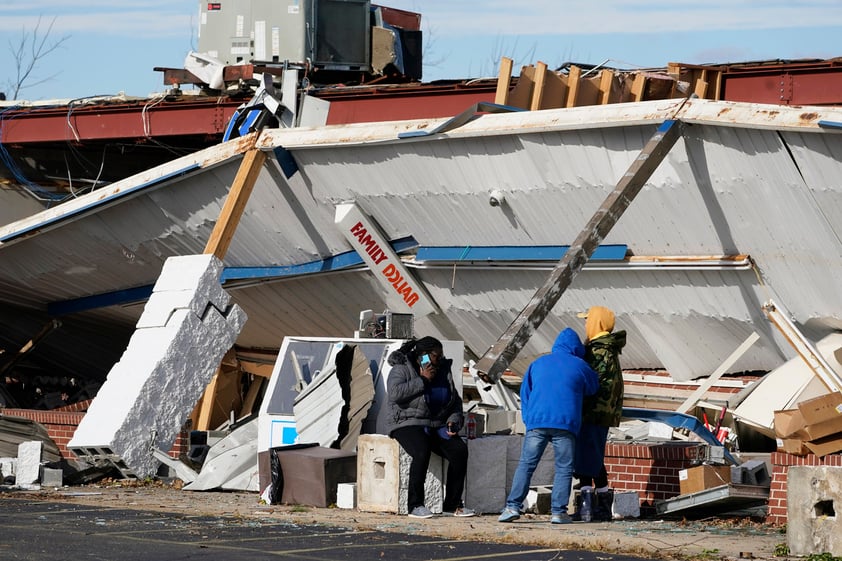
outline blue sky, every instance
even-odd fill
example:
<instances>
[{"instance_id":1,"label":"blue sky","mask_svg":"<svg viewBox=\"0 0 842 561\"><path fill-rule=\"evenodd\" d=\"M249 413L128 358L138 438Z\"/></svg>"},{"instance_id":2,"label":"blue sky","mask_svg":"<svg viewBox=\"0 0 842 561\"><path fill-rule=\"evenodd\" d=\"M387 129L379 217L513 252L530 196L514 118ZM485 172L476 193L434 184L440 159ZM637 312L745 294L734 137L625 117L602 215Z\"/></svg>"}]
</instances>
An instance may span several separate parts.
<instances>
[{"instance_id":1,"label":"blue sky","mask_svg":"<svg viewBox=\"0 0 842 561\"><path fill-rule=\"evenodd\" d=\"M673 61L694 64L778 59L842 57L842 0L709 0L704 2L681 0L535 0L527 1L472 0L382 0L379 4L421 13L424 36L424 80L494 76L501 56L515 58L516 66L543 61L553 68L567 61L596 64L608 61L608 65L621 68L662 67ZM36 100L79 97L120 93L141 96L164 89L158 67L183 67L186 54L197 47L199 3L194 0L148 0L142 3L117 0L0 0L0 91L8 90L7 81L14 79L14 60L9 46L19 44L22 30L33 31L40 15L42 32L53 21L50 39L66 38L61 46L40 62L20 98ZM298 0L275 0L292 4Z\"/></svg>"}]
</instances>

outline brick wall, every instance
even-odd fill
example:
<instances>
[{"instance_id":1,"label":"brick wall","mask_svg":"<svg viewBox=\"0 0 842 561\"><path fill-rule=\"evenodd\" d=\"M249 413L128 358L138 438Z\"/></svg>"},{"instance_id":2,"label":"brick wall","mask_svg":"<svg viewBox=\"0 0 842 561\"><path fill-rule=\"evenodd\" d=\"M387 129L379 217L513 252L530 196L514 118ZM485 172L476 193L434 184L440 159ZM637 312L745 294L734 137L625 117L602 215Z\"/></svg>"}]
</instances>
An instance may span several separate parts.
<instances>
[{"instance_id":1,"label":"brick wall","mask_svg":"<svg viewBox=\"0 0 842 561\"><path fill-rule=\"evenodd\" d=\"M654 514L656 501L668 499L679 495L679 483L678 472L691 466L704 456L706 445L699 443L678 442L672 441L661 443L630 444L620 443L607 443L605 461L611 487L618 491L635 491L639 493L641 501L641 512L645 515Z\"/></svg>"},{"instance_id":2,"label":"brick wall","mask_svg":"<svg viewBox=\"0 0 842 561\"><path fill-rule=\"evenodd\" d=\"M78 403L57 409L47 410L13 409L9 408L0 410L5 416L26 418L44 425L49 435L56 444L63 459L68 460L77 460L76 456L66 446L72 438L75 431L84 416L90 401ZM180 454L187 454L189 450L189 432L184 428L179 434L168 455L173 458L179 458Z\"/></svg>"},{"instance_id":3,"label":"brick wall","mask_svg":"<svg viewBox=\"0 0 842 561\"><path fill-rule=\"evenodd\" d=\"M829 455L821 458L814 455L798 456L782 452L774 452L770 458L772 467L770 496L768 506L767 522L775 524L785 524L787 520L787 474L789 466L830 466L837 467L842 466L842 455L838 454Z\"/></svg>"},{"instance_id":4,"label":"brick wall","mask_svg":"<svg viewBox=\"0 0 842 561\"><path fill-rule=\"evenodd\" d=\"M62 457L66 459L75 459L74 455L67 449L67 445L71 439L78 425L86 413L80 411L50 410L8 409L3 409L2 412L4 416L24 418L37 422L45 426L49 435L56 444Z\"/></svg>"}]
</instances>

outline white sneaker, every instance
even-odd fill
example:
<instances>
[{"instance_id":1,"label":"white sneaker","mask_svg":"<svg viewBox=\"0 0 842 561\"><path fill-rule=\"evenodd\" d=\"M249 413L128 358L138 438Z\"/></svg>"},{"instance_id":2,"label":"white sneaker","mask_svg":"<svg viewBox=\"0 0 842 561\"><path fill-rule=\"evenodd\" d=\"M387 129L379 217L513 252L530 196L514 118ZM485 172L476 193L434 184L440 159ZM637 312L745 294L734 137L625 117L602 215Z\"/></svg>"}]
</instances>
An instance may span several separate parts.
<instances>
[{"instance_id":1,"label":"white sneaker","mask_svg":"<svg viewBox=\"0 0 842 561\"><path fill-rule=\"evenodd\" d=\"M427 507L422 505L414 508L408 515L409 517L423 519L432 518L434 515Z\"/></svg>"}]
</instances>

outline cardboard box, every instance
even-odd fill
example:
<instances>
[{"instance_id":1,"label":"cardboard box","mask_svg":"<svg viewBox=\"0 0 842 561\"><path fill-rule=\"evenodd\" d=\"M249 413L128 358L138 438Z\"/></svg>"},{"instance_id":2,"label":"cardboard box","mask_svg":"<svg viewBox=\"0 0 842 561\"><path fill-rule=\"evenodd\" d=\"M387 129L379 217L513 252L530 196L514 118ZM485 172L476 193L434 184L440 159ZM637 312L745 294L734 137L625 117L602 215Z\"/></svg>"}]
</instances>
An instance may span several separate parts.
<instances>
[{"instance_id":1,"label":"cardboard box","mask_svg":"<svg viewBox=\"0 0 842 561\"><path fill-rule=\"evenodd\" d=\"M774 428L776 437L782 439L790 438L797 432L803 428L806 424L804 420L803 415L799 409L789 409L787 410L779 410L774 412Z\"/></svg>"},{"instance_id":2,"label":"cardboard box","mask_svg":"<svg viewBox=\"0 0 842 561\"><path fill-rule=\"evenodd\" d=\"M731 466L725 466L701 465L694 467L679 471L679 477L680 495L695 493L710 488L731 484Z\"/></svg>"},{"instance_id":3,"label":"cardboard box","mask_svg":"<svg viewBox=\"0 0 842 561\"><path fill-rule=\"evenodd\" d=\"M797 409L774 411L774 425L776 437L787 440L798 440L808 442L813 442L842 432L842 393L832 393L799 403ZM800 447L794 442L787 443L790 453L794 453Z\"/></svg>"},{"instance_id":4,"label":"cardboard box","mask_svg":"<svg viewBox=\"0 0 842 561\"><path fill-rule=\"evenodd\" d=\"M842 415L840 417L806 425L791 436L807 441L815 441L842 432Z\"/></svg>"},{"instance_id":5,"label":"cardboard box","mask_svg":"<svg viewBox=\"0 0 842 561\"><path fill-rule=\"evenodd\" d=\"M787 453L798 456L804 456L810 453L810 451L806 446L803 440L796 438L777 438L777 447L778 451Z\"/></svg>"},{"instance_id":6,"label":"cardboard box","mask_svg":"<svg viewBox=\"0 0 842 561\"><path fill-rule=\"evenodd\" d=\"M806 425L812 425L832 420L842 419L842 393L834 392L829 394L812 399L800 402L797 407L800 410Z\"/></svg>"},{"instance_id":7,"label":"cardboard box","mask_svg":"<svg viewBox=\"0 0 842 561\"><path fill-rule=\"evenodd\" d=\"M820 457L842 450L842 435L834 435L803 443L809 450L811 452L817 456Z\"/></svg>"}]
</instances>

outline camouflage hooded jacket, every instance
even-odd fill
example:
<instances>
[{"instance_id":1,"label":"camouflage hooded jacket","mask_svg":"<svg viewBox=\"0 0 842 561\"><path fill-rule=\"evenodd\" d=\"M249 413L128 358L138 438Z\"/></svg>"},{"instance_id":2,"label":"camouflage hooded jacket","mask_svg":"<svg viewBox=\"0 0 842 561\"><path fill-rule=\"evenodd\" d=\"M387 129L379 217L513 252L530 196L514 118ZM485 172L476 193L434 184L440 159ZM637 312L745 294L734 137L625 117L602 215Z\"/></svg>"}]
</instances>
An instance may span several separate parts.
<instances>
[{"instance_id":1,"label":"camouflage hooded jacket","mask_svg":"<svg viewBox=\"0 0 842 561\"><path fill-rule=\"evenodd\" d=\"M603 426L618 426L622 415L623 398L624 392L621 365L618 357L626 343L626 331L618 331L597 337L586 344L585 360L597 373L599 377L599 389L596 394L585 398L583 405L583 422Z\"/></svg>"}]
</instances>

